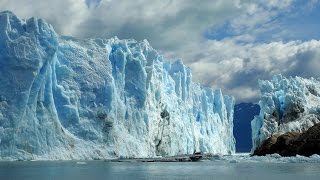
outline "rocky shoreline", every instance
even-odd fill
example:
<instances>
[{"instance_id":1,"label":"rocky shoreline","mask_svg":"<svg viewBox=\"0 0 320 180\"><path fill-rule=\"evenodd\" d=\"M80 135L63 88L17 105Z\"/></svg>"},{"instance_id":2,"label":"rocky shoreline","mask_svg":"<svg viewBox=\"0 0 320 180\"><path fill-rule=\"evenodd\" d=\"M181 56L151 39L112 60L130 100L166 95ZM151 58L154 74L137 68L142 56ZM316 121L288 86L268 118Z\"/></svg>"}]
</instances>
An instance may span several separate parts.
<instances>
[{"instance_id":1,"label":"rocky shoreline","mask_svg":"<svg viewBox=\"0 0 320 180\"><path fill-rule=\"evenodd\" d=\"M293 132L288 132L284 134L280 135L273 135L264 141L261 146L256 149L252 155L263 156L267 155L268 154L274 154L276 153L282 156L296 156L294 155L310 156L314 154L320 154L320 123L318 123L313 126L306 131L301 133Z\"/></svg>"}]
</instances>

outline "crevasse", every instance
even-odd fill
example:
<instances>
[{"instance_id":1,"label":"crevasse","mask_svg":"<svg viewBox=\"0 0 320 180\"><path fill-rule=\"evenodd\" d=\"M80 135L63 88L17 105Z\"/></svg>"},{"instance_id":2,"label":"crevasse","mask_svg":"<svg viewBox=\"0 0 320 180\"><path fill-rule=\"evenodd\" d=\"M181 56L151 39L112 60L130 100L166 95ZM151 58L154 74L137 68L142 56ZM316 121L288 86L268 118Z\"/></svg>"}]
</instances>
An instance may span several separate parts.
<instances>
[{"instance_id":1,"label":"crevasse","mask_svg":"<svg viewBox=\"0 0 320 180\"><path fill-rule=\"evenodd\" d=\"M1 12L0 17L0 159L95 159L121 157L143 157L166 156L181 154L190 154L197 151L226 154L235 152L235 141L233 137L233 114L234 98L222 95L221 91L203 87L199 84L192 82L191 70L180 61L172 63L167 62L151 47L147 41L121 40L117 38L105 39L79 39L57 35L51 26L41 19L32 18L27 20L21 20L10 12Z\"/></svg>"}]
</instances>

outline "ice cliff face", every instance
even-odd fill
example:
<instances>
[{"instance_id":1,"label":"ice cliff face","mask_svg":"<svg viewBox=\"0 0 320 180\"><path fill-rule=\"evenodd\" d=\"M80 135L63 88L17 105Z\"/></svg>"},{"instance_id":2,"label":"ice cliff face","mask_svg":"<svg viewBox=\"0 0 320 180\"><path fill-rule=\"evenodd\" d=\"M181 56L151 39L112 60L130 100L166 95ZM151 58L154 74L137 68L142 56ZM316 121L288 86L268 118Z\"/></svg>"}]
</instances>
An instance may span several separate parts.
<instances>
[{"instance_id":1,"label":"ice cliff face","mask_svg":"<svg viewBox=\"0 0 320 180\"><path fill-rule=\"evenodd\" d=\"M191 153L198 151L227 154L235 152L235 144L233 136L233 114L234 98L222 95L220 90L215 91L209 88L202 88L199 84L192 82L192 75L190 69L185 67L180 60L173 63L165 63L160 55L145 41L110 39L90 39L80 40L70 37L62 37L56 34L51 26L42 20L33 18L26 20L21 20L9 12L1 12L0 17L0 159L89 159L119 157L144 157L172 155Z\"/></svg>"},{"instance_id":2,"label":"ice cliff face","mask_svg":"<svg viewBox=\"0 0 320 180\"><path fill-rule=\"evenodd\" d=\"M252 136L253 146L252 150L254 150L261 145L264 140L275 134L283 134L286 132L303 132L315 124L320 122L320 82L312 78L310 79L304 79L300 77L290 78L286 78L280 75L276 75L271 81L260 81L259 84L261 95L261 99L259 103L261 109L258 117L257 115L251 123L252 129Z\"/></svg>"}]
</instances>

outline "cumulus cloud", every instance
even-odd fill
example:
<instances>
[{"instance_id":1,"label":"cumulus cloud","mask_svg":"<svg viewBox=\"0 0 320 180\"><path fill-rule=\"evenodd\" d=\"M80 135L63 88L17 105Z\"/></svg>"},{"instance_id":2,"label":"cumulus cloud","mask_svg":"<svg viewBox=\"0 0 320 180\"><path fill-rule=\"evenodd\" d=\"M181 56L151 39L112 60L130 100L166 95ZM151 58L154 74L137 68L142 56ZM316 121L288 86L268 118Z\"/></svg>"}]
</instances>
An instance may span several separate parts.
<instances>
[{"instance_id":1,"label":"cumulus cloud","mask_svg":"<svg viewBox=\"0 0 320 180\"><path fill-rule=\"evenodd\" d=\"M21 18L26 19L32 17L42 18L53 25L56 31L63 34L67 35L71 35L76 30L78 25L85 20L88 15L90 11L84 1L80 0L53 0L49 1L39 0L0 0L0 11L9 10L13 12Z\"/></svg>"},{"instance_id":2,"label":"cumulus cloud","mask_svg":"<svg viewBox=\"0 0 320 180\"><path fill-rule=\"evenodd\" d=\"M257 44L248 44L244 45L238 44L231 40L224 40L222 41L208 41L202 45L206 47L200 52L196 52L199 54L205 54L201 60L192 62L190 65L198 81L199 81L210 86L220 86L224 91L237 97L238 102L245 101L257 101L258 95L258 79L269 79L276 74L282 74L288 76L319 77L320 75L318 68L320 64L320 41L313 40L305 42L297 41L291 41L286 43L282 42L277 42Z\"/></svg>"},{"instance_id":3,"label":"cumulus cloud","mask_svg":"<svg viewBox=\"0 0 320 180\"><path fill-rule=\"evenodd\" d=\"M218 0L214 1L208 0L185 0L181 1L169 0L155 0L151 1L145 0L139 0L135 1L127 0L58 0L51 1L35 0L2 0L0 3L0 10L11 10L21 17L26 18L33 16L44 18L49 22L53 24L58 33L65 35L71 35L79 37L88 37L99 36L108 37L117 36L120 38L133 38L141 40L148 39L157 49L171 49L178 48L187 43L203 38L202 34L208 28L220 24L229 19L240 14L244 9L239 4L240 0ZM95 8L86 8L88 6Z\"/></svg>"},{"instance_id":4,"label":"cumulus cloud","mask_svg":"<svg viewBox=\"0 0 320 180\"><path fill-rule=\"evenodd\" d=\"M320 75L316 68L319 64L319 41L304 41L295 40L284 42L284 37L289 35L288 30L282 28L281 21L289 17L294 18L300 15L299 10L309 11L316 8L320 0L309 0L297 4L298 0L258 0L254 1L248 0L183 0L156 0L152 1L144 0L56 0L52 1L34 0L1 0L0 5L0 10L11 10L21 18L40 17L51 23L59 34L80 37L106 37L133 38L139 40L148 39L151 45L168 59L173 59L181 58L186 64L192 68L195 80L216 88L220 87L227 93L235 96L239 102L244 101L256 101L258 96L257 79L269 79L274 74L280 73L293 76L298 75L307 77Z\"/></svg>"}]
</instances>

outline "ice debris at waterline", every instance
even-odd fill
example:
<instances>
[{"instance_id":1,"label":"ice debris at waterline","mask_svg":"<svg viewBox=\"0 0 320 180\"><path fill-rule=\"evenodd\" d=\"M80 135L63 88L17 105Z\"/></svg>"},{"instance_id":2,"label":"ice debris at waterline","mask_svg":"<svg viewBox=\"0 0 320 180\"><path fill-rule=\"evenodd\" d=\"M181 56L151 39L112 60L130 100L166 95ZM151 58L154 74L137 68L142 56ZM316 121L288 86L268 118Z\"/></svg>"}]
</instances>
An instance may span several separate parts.
<instances>
[{"instance_id":1,"label":"ice debris at waterline","mask_svg":"<svg viewBox=\"0 0 320 180\"><path fill-rule=\"evenodd\" d=\"M279 154L269 154L265 156L251 156L247 153L242 153L238 154L235 154L230 156L228 155L221 156L217 155L212 158L211 161L217 161L233 163L320 163L320 156L316 154L313 155L308 157L303 156L299 155L287 157L280 156Z\"/></svg>"},{"instance_id":2,"label":"ice debris at waterline","mask_svg":"<svg viewBox=\"0 0 320 180\"><path fill-rule=\"evenodd\" d=\"M234 98L222 95L221 91L203 87L197 83L192 82L192 75L190 69L185 67L181 61L167 63L149 44L146 40L139 42L134 40L104 39L88 39L80 40L70 37L65 37L57 35L51 26L41 19L32 18L27 20L21 20L10 12L1 12L0 17L0 149L1 159L93 159L119 157L148 157L184 154L191 154L195 151L227 154L235 152L235 143L233 135L233 114Z\"/></svg>"},{"instance_id":3,"label":"ice debris at waterline","mask_svg":"<svg viewBox=\"0 0 320 180\"><path fill-rule=\"evenodd\" d=\"M260 81L259 84L261 96L261 99L259 103L261 109L258 117L257 115L251 123L252 129L253 151L262 145L263 141L275 134L279 135L288 132L298 132L300 133L307 130L314 125L320 122L320 82L314 78L306 79L299 77L294 77L286 78L280 75L276 75L271 81Z\"/></svg>"}]
</instances>

